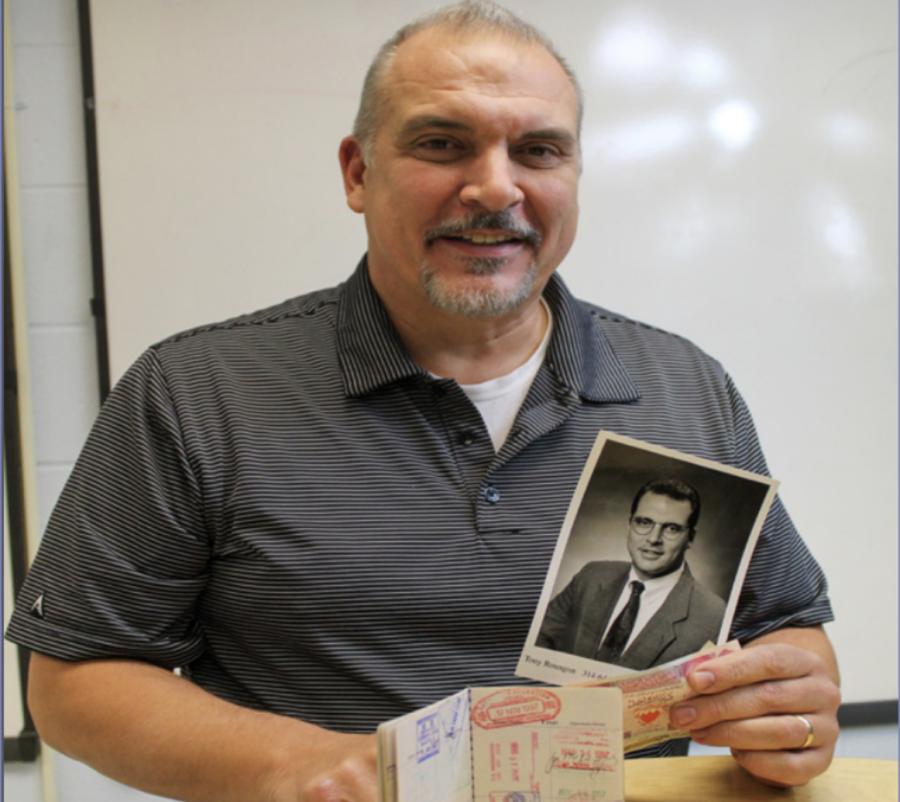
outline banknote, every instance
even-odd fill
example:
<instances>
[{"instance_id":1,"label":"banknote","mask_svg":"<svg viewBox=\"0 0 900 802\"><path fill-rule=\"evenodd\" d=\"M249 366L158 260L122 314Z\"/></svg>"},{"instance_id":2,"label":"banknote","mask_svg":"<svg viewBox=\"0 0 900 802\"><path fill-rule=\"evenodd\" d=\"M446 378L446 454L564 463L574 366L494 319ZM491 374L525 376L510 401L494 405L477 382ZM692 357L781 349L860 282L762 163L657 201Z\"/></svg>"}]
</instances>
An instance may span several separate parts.
<instances>
[{"instance_id":1,"label":"banknote","mask_svg":"<svg viewBox=\"0 0 900 802\"><path fill-rule=\"evenodd\" d=\"M689 737L689 732L675 728L669 721L669 709L672 704L698 695L690 688L686 678L689 672L697 666L715 657L740 650L740 644L735 640L720 646L709 645L685 658L656 668L598 682L586 683L594 687L618 687L623 693L623 741L625 753L670 740Z\"/></svg>"}]
</instances>

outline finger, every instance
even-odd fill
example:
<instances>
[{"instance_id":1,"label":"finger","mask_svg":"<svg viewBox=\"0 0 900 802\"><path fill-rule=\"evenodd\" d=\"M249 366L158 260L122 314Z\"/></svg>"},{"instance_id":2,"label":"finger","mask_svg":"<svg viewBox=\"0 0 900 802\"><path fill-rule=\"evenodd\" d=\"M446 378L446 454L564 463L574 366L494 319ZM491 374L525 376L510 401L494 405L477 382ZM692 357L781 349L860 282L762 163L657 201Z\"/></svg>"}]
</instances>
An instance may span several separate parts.
<instances>
[{"instance_id":1,"label":"finger","mask_svg":"<svg viewBox=\"0 0 900 802\"><path fill-rule=\"evenodd\" d=\"M709 660L693 670L687 677L689 684L697 693L710 694L773 679L791 679L824 672L824 661L815 653L784 644L768 644L757 646Z\"/></svg>"},{"instance_id":2,"label":"finger","mask_svg":"<svg viewBox=\"0 0 900 802\"><path fill-rule=\"evenodd\" d=\"M719 723L784 713L835 713L840 702L840 692L827 676L821 675L797 679L760 682L754 685L739 687L712 695L695 697L672 706L669 719L677 728L693 730L702 729Z\"/></svg>"},{"instance_id":3,"label":"finger","mask_svg":"<svg viewBox=\"0 0 900 802\"><path fill-rule=\"evenodd\" d=\"M808 739L809 729L804 721L795 715L780 715L740 721L729 721L710 727L692 731L691 736L694 741L709 746L726 746L741 750L766 751L795 751L803 749ZM837 723L834 716L807 714L803 717L812 725L812 740L805 748L833 747L838 735Z\"/></svg>"},{"instance_id":4,"label":"finger","mask_svg":"<svg viewBox=\"0 0 900 802\"><path fill-rule=\"evenodd\" d=\"M732 754L739 765L765 783L778 787L804 785L827 769L832 760L833 748L821 747L797 751L749 751L732 749Z\"/></svg>"}]
</instances>

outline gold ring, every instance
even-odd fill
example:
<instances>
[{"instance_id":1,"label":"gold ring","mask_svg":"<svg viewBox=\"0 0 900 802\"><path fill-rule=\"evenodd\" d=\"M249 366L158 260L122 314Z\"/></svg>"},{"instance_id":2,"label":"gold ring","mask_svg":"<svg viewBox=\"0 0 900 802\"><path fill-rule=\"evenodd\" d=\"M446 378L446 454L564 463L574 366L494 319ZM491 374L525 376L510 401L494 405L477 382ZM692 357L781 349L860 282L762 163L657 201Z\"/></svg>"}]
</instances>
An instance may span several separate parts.
<instances>
[{"instance_id":1,"label":"gold ring","mask_svg":"<svg viewBox=\"0 0 900 802\"><path fill-rule=\"evenodd\" d=\"M815 736L815 732L813 726L807 717L799 714L794 714L794 717L804 724L807 729L806 737L803 743L799 748L799 750L806 750L812 743Z\"/></svg>"}]
</instances>

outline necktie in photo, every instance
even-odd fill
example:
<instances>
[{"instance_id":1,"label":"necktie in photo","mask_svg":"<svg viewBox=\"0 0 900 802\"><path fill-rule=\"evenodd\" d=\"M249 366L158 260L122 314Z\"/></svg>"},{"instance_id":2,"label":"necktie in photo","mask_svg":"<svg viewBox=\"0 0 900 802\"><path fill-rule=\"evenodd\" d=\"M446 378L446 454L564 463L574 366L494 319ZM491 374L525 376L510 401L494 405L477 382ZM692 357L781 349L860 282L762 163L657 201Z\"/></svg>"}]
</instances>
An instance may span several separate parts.
<instances>
[{"instance_id":1,"label":"necktie in photo","mask_svg":"<svg viewBox=\"0 0 900 802\"><path fill-rule=\"evenodd\" d=\"M633 629L640 605L640 596L645 588L644 584L638 581L631 581L631 595L627 603L611 627L597 655L597 660L604 662L613 662L620 657L624 650Z\"/></svg>"}]
</instances>

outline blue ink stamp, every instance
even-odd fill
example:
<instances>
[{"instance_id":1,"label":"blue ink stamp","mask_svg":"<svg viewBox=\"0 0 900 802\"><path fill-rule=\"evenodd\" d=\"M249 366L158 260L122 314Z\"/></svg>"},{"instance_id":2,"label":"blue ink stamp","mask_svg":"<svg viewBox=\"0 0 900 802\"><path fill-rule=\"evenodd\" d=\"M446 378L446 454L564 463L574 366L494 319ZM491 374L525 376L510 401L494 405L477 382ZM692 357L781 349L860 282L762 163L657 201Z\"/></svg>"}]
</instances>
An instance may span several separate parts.
<instances>
[{"instance_id":1,"label":"blue ink stamp","mask_svg":"<svg viewBox=\"0 0 900 802\"><path fill-rule=\"evenodd\" d=\"M440 750L440 727L437 712L419 719L416 723L416 752L417 762L420 763L432 756L438 754Z\"/></svg>"},{"instance_id":2,"label":"blue ink stamp","mask_svg":"<svg viewBox=\"0 0 900 802\"><path fill-rule=\"evenodd\" d=\"M532 791L513 791L509 792L499 791L490 791L490 802L540 802L540 794Z\"/></svg>"},{"instance_id":3,"label":"blue ink stamp","mask_svg":"<svg viewBox=\"0 0 900 802\"><path fill-rule=\"evenodd\" d=\"M468 726L469 722L468 711L468 695L453 697L444 704L441 708L441 721L445 737L449 739L453 739L459 736L463 728Z\"/></svg>"}]
</instances>

